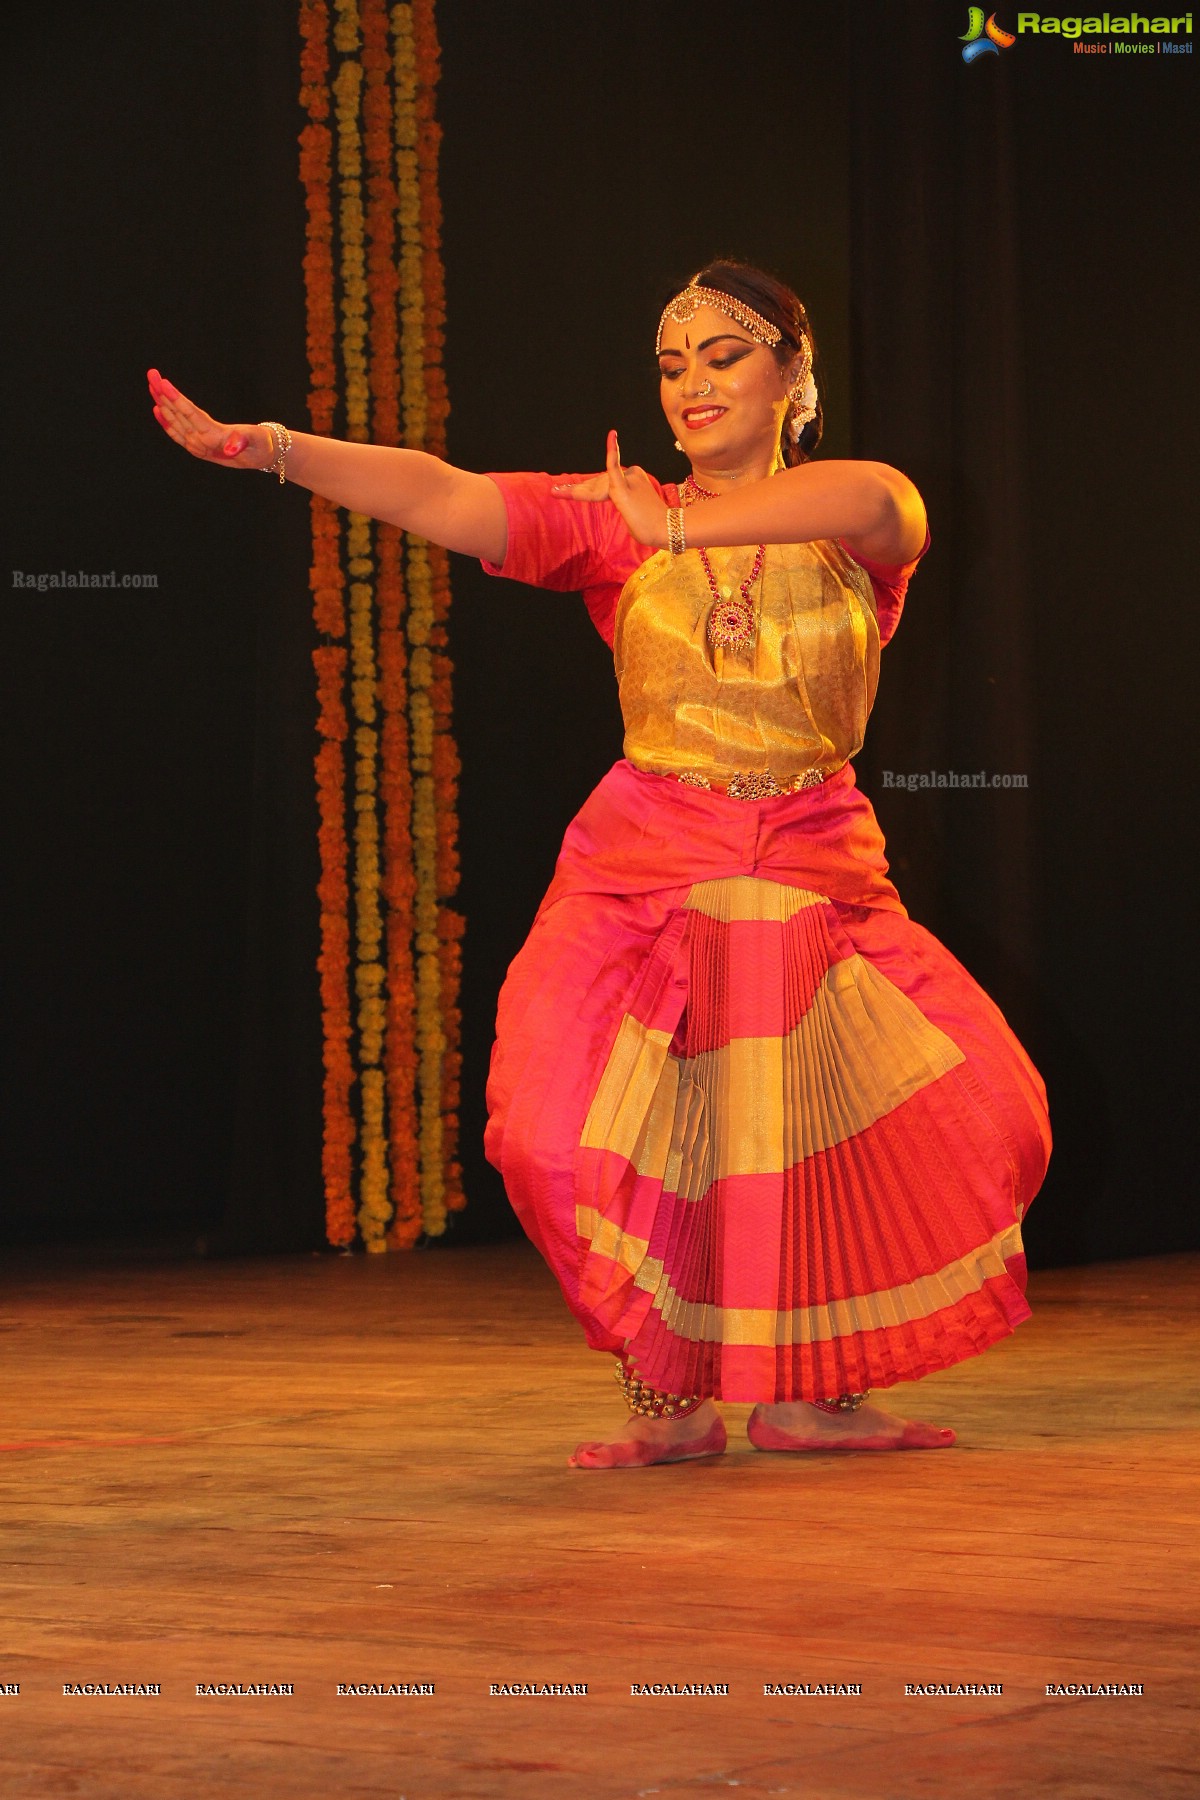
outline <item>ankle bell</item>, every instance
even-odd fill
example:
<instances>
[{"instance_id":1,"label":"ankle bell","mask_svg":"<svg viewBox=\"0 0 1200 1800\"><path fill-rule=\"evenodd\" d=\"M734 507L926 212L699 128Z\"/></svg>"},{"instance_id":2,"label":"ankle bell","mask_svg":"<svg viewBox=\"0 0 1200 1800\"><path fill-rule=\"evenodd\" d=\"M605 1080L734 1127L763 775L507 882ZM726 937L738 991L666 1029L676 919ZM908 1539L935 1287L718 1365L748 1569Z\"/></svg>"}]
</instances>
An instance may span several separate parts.
<instances>
[{"instance_id":1,"label":"ankle bell","mask_svg":"<svg viewBox=\"0 0 1200 1800\"><path fill-rule=\"evenodd\" d=\"M857 1411L868 1397L869 1390L855 1393L847 1393L831 1398L815 1398L809 1403L828 1413L834 1414Z\"/></svg>"},{"instance_id":2,"label":"ankle bell","mask_svg":"<svg viewBox=\"0 0 1200 1800\"><path fill-rule=\"evenodd\" d=\"M699 1395L689 1397L664 1393L652 1387L627 1370L623 1361L618 1358L615 1370L615 1378L620 1386L630 1411L637 1415L657 1419L674 1419L686 1416L701 1406L704 1396Z\"/></svg>"}]
</instances>

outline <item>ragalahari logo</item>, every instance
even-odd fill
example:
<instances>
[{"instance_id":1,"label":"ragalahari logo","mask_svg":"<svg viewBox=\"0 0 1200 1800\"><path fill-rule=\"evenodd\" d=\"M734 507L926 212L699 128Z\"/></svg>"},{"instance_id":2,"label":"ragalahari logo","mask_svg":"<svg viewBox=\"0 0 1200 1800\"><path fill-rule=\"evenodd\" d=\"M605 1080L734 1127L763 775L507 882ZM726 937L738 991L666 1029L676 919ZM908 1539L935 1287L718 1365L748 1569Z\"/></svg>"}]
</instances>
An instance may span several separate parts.
<instances>
[{"instance_id":1,"label":"ragalahari logo","mask_svg":"<svg viewBox=\"0 0 1200 1800\"><path fill-rule=\"evenodd\" d=\"M986 23L983 7L970 5L968 30L960 40L964 46L962 53L965 62L970 63L980 56L986 54L998 54L1001 48L1009 48L1016 42L1015 36L997 25L994 13L987 16Z\"/></svg>"}]
</instances>

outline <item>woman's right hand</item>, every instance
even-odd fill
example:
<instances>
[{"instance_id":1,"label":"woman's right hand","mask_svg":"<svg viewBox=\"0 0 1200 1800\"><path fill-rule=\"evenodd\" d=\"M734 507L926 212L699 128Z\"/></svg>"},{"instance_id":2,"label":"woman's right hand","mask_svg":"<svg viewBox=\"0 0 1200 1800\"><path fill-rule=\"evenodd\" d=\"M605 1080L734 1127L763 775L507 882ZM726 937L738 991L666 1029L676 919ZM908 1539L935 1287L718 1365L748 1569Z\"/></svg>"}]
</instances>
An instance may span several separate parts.
<instances>
[{"instance_id":1,"label":"woman's right hand","mask_svg":"<svg viewBox=\"0 0 1200 1800\"><path fill-rule=\"evenodd\" d=\"M201 460L234 468L260 470L271 466L276 454L271 433L263 426L255 424L222 425L181 393L155 369L149 369L147 376L155 417L173 441Z\"/></svg>"}]
</instances>

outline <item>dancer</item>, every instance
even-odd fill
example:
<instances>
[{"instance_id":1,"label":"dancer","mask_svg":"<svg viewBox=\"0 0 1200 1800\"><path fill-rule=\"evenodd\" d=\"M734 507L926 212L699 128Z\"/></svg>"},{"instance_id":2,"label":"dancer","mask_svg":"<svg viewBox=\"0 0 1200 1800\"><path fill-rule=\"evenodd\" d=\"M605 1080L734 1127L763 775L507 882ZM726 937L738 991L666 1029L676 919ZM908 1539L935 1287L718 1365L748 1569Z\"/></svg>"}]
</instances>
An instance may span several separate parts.
<instances>
[{"instance_id":1,"label":"dancer","mask_svg":"<svg viewBox=\"0 0 1200 1800\"><path fill-rule=\"evenodd\" d=\"M1043 1178L1051 1143L1043 1084L1000 1012L946 948L908 916L888 875L881 832L852 769L876 692L880 648L896 629L909 579L931 541L920 494L899 470L867 460L811 461L822 427L812 330L798 296L763 270L726 260L708 265L667 302L655 342L663 413L692 469L680 485L623 465L611 431L603 473L588 477L469 473L424 453L293 434L280 424L222 426L150 370L155 416L175 441L203 460L271 473L480 560L491 573L582 596L614 656L625 728L624 753L569 826L552 883L500 995L485 1144L524 1228L548 1262L590 1346L612 1355L629 1413L621 1430L577 1446L571 1467L606 1470L720 1455L728 1439L716 1401L753 1402L747 1433L758 1450L947 1448L955 1432L884 1411L868 1395L980 1354L1029 1316L1020 1224Z\"/></svg>"}]
</instances>

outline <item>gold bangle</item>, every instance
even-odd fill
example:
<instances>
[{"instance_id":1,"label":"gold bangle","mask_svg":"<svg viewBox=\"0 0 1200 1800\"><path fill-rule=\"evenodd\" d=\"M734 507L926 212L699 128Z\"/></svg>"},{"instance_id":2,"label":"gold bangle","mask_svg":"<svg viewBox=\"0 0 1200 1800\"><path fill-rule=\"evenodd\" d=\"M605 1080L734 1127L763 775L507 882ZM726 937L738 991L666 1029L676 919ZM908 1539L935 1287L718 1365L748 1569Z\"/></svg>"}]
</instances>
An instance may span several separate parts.
<instances>
[{"instance_id":1,"label":"gold bangle","mask_svg":"<svg viewBox=\"0 0 1200 1800\"><path fill-rule=\"evenodd\" d=\"M668 508L667 519L668 550L673 557L685 553L686 543L683 508Z\"/></svg>"},{"instance_id":2,"label":"gold bangle","mask_svg":"<svg viewBox=\"0 0 1200 1800\"><path fill-rule=\"evenodd\" d=\"M258 421L259 427L267 430L271 440L273 455L270 463L262 467L263 473L277 473L280 485L284 484L286 459L292 447L292 437L285 425L275 421Z\"/></svg>"}]
</instances>

